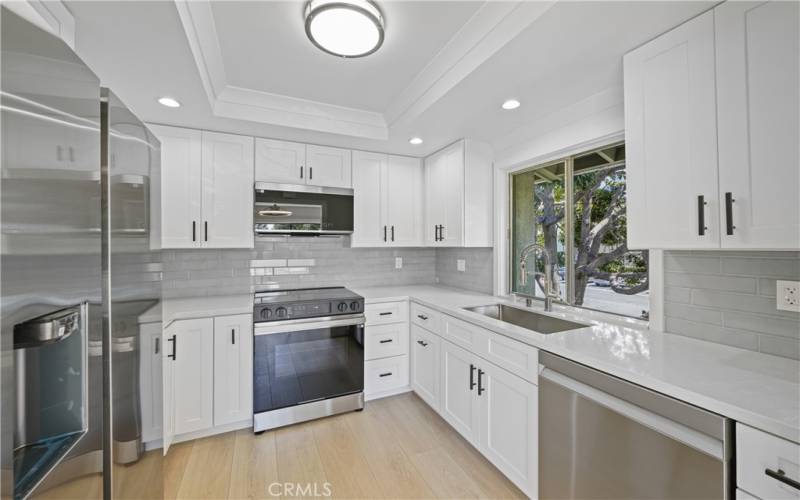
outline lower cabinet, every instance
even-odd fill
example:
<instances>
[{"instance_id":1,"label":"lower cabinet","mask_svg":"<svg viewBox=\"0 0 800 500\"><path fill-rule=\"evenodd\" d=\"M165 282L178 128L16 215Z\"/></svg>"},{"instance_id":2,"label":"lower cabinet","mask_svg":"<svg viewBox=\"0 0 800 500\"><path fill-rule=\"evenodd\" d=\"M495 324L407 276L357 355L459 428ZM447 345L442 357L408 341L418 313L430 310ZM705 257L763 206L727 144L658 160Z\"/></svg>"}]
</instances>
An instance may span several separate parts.
<instances>
[{"instance_id":1,"label":"lower cabinet","mask_svg":"<svg viewBox=\"0 0 800 500\"><path fill-rule=\"evenodd\" d=\"M164 332L163 361L164 443L165 453L175 436L189 435L194 438L205 433L213 433L214 428L248 421L252 416L252 314L244 314L174 321Z\"/></svg>"},{"instance_id":2,"label":"lower cabinet","mask_svg":"<svg viewBox=\"0 0 800 500\"><path fill-rule=\"evenodd\" d=\"M438 412L443 418L525 493L534 499L538 493L538 387L528 379L527 367L531 356L538 359L538 350L502 336L502 346L508 349L508 353L517 352L523 353L518 364L506 363L506 356L502 356L504 368L487 360L483 349L469 350L446 339L442 332L435 332L414 324L411 329L411 385L416 394ZM432 312L438 317L431 324L441 328L454 322L453 318ZM477 329L476 335L494 337L499 335L469 324L470 329ZM505 368L506 364L525 375L524 379Z\"/></svg>"}]
</instances>

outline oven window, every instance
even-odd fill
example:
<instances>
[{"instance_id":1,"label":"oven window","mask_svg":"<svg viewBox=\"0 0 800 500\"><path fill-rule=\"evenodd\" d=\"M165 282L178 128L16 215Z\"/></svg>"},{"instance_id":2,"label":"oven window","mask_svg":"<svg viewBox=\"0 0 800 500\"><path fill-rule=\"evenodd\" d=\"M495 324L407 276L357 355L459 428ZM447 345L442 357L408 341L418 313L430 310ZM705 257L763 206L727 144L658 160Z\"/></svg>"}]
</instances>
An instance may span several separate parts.
<instances>
[{"instance_id":1,"label":"oven window","mask_svg":"<svg viewBox=\"0 0 800 500\"><path fill-rule=\"evenodd\" d=\"M323 399L361 392L363 388L363 328L357 325L261 335L256 335L254 341L254 412L259 413Z\"/></svg>"}]
</instances>

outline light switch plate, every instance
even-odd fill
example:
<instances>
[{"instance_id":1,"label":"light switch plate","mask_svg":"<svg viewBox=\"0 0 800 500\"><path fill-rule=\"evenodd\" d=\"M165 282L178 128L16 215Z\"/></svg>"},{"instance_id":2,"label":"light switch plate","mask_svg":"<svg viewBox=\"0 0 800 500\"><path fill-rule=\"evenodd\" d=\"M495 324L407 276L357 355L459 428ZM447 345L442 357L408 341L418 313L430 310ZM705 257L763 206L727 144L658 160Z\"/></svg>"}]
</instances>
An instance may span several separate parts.
<instances>
[{"instance_id":1,"label":"light switch plate","mask_svg":"<svg viewBox=\"0 0 800 500\"><path fill-rule=\"evenodd\" d=\"M796 281L777 280L777 309L791 311L800 312L800 282Z\"/></svg>"},{"instance_id":2,"label":"light switch plate","mask_svg":"<svg viewBox=\"0 0 800 500\"><path fill-rule=\"evenodd\" d=\"M395 260L395 268L398 269L402 269L403 265L403 261L402 257L396 257Z\"/></svg>"},{"instance_id":3,"label":"light switch plate","mask_svg":"<svg viewBox=\"0 0 800 500\"><path fill-rule=\"evenodd\" d=\"M464 272L465 272L465 259L457 259L457 271Z\"/></svg>"}]
</instances>

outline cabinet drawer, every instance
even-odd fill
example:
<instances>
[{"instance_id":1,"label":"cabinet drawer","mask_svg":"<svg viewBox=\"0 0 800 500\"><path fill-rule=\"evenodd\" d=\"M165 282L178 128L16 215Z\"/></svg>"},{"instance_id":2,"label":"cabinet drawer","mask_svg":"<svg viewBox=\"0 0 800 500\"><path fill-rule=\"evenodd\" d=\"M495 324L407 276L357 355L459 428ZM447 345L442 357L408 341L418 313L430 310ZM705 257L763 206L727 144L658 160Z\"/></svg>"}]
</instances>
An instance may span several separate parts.
<instances>
[{"instance_id":1,"label":"cabinet drawer","mask_svg":"<svg viewBox=\"0 0 800 500\"><path fill-rule=\"evenodd\" d=\"M365 361L364 383L366 396L368 397L385 392L406 387L408 384L408 355L404 355L374 360Z\"/></svg>"},{"instance_id":2,"label":"cabinet drawer","mask_svg":"<svg viewBox=\"0 0 800 500\"><path fill-rule=\"evenodd\" d=\"M365 359L370 360L406 354L408 351L408 341L409 327L407 322L384 325L367 325L365 335Z\"/></svg>"},{"instance_id":3,"label":"cabinet drawer","mask_svg":"<svg viewBox=\"0 0 800 500\"><path fill-rule=\"evenodd\" d=\"M455 344L460 346L472 352L477 354L476 349L481 337L482 329L476 326L461 320L446 315L442 317L440 330L441 336Z\"/></svg>"},{"instance_id":4,"label":"cabinet drawer","mask_svg":"<svg viewBox=\"0 0 800 500\"><path fill-rule=\"evenodd\" d=\"M502 368L538 386L538 349L518 341L490 331L481 329L481 334L475 348L475 353Z\"/></svg>"},{"instance_id":5,"label":"cabinet drawer","mask_svg":"<svg viewBox=\"0 0 800 500\"><path fill-rule=\"evenodd\" d=\"M413 323L423 327L433 332L438 334L441 314L429 308L416 303L411 303L411 319Z\"/></svg>"},{"instance_id":6,"label":"cabinet drawer","mask_svg":"<svg viewBox=\"0 0 800 500\"><path fill-rule=\"evenodd\" d=\"M796 481L800 481L800 445L738 423L736 427L737 458L736 463L737 486L757 497L767 499L795 499L800 498L800 491L768 475L767 470L777 472L782 470L786 477Z\"/></svg>"},{"instance_id":7,"label":"cabinet drawer","mask_svg":"<svg viewBox=\"0 0 800 500\"><path fill-rule=\"evenodd\" d=\"M398 302L381 303L371 304L366 304L365 308L366 326L404 322L408 322L408 304L405 300Z\"/></svg>"}]
</instances>

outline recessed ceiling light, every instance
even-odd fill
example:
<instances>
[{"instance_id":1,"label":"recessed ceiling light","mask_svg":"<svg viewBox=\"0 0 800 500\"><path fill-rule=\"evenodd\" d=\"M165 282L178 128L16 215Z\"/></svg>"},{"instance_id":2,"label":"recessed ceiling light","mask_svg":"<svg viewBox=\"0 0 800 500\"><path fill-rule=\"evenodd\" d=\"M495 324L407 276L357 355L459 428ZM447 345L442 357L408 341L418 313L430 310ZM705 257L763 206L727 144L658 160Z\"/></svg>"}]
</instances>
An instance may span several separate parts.
<instances>
[{"instance_id":1,"label":"recessed ceiling light","mask_svg":"<svg viewBox=\"0 0 800 500\"><path fill-rule=\"evenodd\" d=\"M512 99L510 99L503 102L502 107L503 109L508 110L512 110L518 108L521 104L518 100Z\"/></svg>"},{"instance_id":2,"label":"recessed ceiling light","mask_svg":"<svg viewBox=\"0 0 800 500\"><path fill-rule=\"evenodd\" d=\"M180 102L170 97L164 97L158 98L158 102L164 106L172 108L177 108L181 106Z\"/></svg>"},{"instance_id":3,"label":"recessed ceiling light","mask_svg":"<svg viewBox=\"0 0 800 500\"><path fill-rule=\"evenodd\" d=\"M370 0L310 0L306 6L305 15L305 31L312 43L322 50L330 54L346 58L353 58L366 56L376 51L382 45L384 37L384 20L378 8Z\"/></svg>"},{"instance_id":4,"label":"recessed ceiling light","mask_svg":"<svg viewBox=\"0 0 800 500\"><path fill-rule=\"evenodd\" d=\"M418 145L423 143L423 140L419 137L413 137L409 139L409 143L413 145Z\"/></svg>"}]
</instances>

